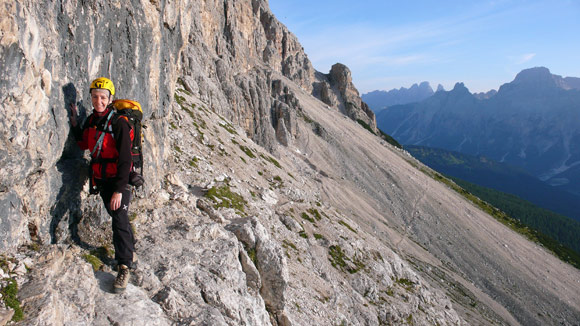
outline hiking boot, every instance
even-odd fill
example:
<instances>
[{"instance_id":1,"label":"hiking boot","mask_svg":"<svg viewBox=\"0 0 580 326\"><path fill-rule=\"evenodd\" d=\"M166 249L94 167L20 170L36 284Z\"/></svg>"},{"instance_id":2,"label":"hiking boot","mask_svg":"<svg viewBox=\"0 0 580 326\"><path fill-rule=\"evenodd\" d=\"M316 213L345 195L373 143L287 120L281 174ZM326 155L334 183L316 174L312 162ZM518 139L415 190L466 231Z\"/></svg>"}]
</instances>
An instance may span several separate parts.
<instances>
[{"instance_id":1,"label":"hiking boot","mask_svg":"<svg viewBox=\"0 0 580 326\"><path fill-rule=\"evenodd\" d=\"M126 288L128 284L130 273L129 267L123 264L119 265L119 270L116 278L113 285L114 287L114 292L117 293L122 293Z\"/></svg>"}]
</instances>

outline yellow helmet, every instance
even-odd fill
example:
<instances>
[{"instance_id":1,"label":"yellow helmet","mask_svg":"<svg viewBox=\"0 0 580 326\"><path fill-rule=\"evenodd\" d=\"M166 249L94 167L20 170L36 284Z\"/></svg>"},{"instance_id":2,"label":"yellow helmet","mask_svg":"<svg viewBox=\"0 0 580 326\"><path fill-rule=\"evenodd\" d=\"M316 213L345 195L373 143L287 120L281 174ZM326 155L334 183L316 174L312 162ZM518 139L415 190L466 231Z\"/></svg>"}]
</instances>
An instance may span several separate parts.
<instances>
[{"instance_id":1,"label":"yellow helmet","mask_svg":"<svg viewBox=\"0 0 580 326\"><path fill-rule=\"evenodd\" d=\"M113 82L107 78L101 77L92 81L91 85L90 86L90 90L95 89L105 89L109 91L111 95L115 95L115 90Z\"/></svg>"}]
</instances>

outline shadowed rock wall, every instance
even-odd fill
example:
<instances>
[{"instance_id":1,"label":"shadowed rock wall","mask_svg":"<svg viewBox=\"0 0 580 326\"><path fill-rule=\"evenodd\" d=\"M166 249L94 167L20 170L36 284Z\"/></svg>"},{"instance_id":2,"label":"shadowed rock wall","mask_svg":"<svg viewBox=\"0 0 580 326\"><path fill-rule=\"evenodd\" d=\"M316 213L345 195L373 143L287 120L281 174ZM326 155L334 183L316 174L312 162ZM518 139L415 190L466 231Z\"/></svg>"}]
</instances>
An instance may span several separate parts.
<instances>
[{"instance_id":1,"label":"shadowed rock wall","mask_svg":"<svg viewBox=\"0 0 580 326\"><path fill-rule=\"evenodd\" d=\"M257 0L235 1L216 0L212 1L60 1L47 3L24 1L5 2L0 6L2 35L0 42L0 124L0 158L3 168L0 174L0 207L3 213L0 249L7 250L33 238L45 242L57 242L67 235L58 233L69 228L74 237L73 222L87 209L96 210L99 206L84 207L81 203L87 193L81 191L86 177L77 171L85 171L87 163L73 141L67 116L70 103L78 104L82 119L92 112L87 87L92 79L103 76L113 79L117 90L116 97L135 99L143 105L145 118L146 191L150 192L159 182L156 171L163 170L167 127L164 121L170 113L169 104L174 98L175 83L179 80L188 91L210 105L210 109L241 126L252 139L275 154L278 144L289 145L297 132L295 120L300 104L279 79L272 78L272 72L281 73L309 93L313 91L315 71L297 39L270 12L267 2Z\"/></svg>"}]
</instances>

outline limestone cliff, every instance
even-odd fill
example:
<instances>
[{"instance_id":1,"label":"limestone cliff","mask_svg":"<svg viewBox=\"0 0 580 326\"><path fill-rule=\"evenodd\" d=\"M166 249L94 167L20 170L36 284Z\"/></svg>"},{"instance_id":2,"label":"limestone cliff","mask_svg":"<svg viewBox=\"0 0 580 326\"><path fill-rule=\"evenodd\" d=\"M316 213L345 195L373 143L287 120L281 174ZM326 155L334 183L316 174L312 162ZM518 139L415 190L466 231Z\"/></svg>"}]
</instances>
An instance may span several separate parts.
<instances>
[{"instance_id":1,"label":"limestone cliff","mask_svg":"<svg viewBox=\"0 0 580 326\"><path fill-rule=\"evenodd\" d=\"M338 63L331 67L331 71L327 74L317 73L317 80L314 84L314 88L313 95L332 107L336 108L342 113L356 121L361 122L369 126L372 131L376 133L378 131L374 112L369 107L361 98L359 93L352 81L352 77L349 68L342 64Z\"/></svg>"},{"instance_id":2,"label":"limestone cliff","mask_svg":"<svg viewBox=\"0 0 580 326\"><path fill-rule=\"evenodd\" d=\"M336 64L328 75L316 73L297 39L270 13L266 0L152 1L40 1L0 2L0 218L0 278L13 278L19 285L18 297L25 313L21 325L429 325L517 325L574 324L580 317L578 271L503 226L439 182L420 172L428 169L351 120L360 120L374 129L374 116L359 98L347 68ZM124 295L111 294L112 270L110 221L97 196L89 196L86 184L87 154L79 151L71 138L66 107L77 102L84 117L91 111L87 85L96 76L112 77L119 97L139 100L145 109L146 188L136 191L130 213L138 242L139 267ZM12 311L0 308L0 321Z\"/></svg>"}]
</instances>

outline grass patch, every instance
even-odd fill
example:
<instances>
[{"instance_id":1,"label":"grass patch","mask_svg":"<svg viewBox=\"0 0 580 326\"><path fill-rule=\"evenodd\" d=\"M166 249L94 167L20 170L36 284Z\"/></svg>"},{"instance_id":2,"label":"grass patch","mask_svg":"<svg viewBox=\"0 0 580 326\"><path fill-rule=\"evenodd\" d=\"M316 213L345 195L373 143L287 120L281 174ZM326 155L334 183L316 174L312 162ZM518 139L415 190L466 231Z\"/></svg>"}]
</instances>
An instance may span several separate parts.
<instances>
[{"instance_id":1,"label":"grass patch","mask_svg":"<svg viewBox=\"0 0 580 326\"><path fill-rule=\"evenodd\" d=\"M405 278L400 278L402 279L397 279L396 282L398 284L405 288L407 291L411 292L413 289L416 283L410 280Z\"/></svg>"},{"instance_id":2,"label":"grass patch","mask_svg":"<svg viewBox=\"0 0 580 326\"><path fill-rule=\"evenodd\" d=\"M217 209L221 207L232 208L240 212L245 214L245 207L247 203L242 196L234 192L230 189L229 185L224 185L220 187L213 187L207 191L207 192L204 196L210 199L215 203L213 207Z\"/></svg>"},{"instance_id":3,"label":"grass patch","mask_svg":"<svg viewBox=\"0 0 580 326\"><path fill-rule=\"evenodd\" d=\"M182 149L177 145L175 145L174 148L174 150L181 154L182 153L183 153Z\"/></svg>"},{"instance_id":4,"label":"grass patch","mask_svg":"<svg viewBox=\"0 0 580 326\"><path fill-rule=\"evenodd\" d=\"M304 211L301 215L302 218L312 223L315 223L315 220L309 215L305 212Z\"/></svg>"},{"instance_id":5,"label":"grass patch","mask_svg":"<svg viewBox=\"0 0 580 326\"><path fill-rule=\"evenodd\" d=\"M281 245L285 248L291 248L297 251L298 251L298 248L292 243L287 240L283 240L283 245Z\"/></svg>"},{"instance_id":6,"label":"grass patch","mask_svg":"<svg viewBox=\"0 0 580 326\"><path fill-rule=\"evenodd\" d=\"M323 218L322 217L318 210L314 208L311 208L307 211L313 216L314 216L315 219L319 221Z\"/></svg>"},{"instance_id":7,"label":"grass patch","mask_svg":"<svg viewBox=\"0 0 580 326\"><path fill-rule=\"evenodd\" d=\"M356 234L357 233L359 233L354 229L347 223L342 220L338 220L340 221L338 223L346 227L351 231Z\"/></svg>"},{"instance_id":8,"label":"grass patch","mask_svg":"<svg viewBox=\"0 0 580 326\"><path fill-rule=\"evenodd\" d=\"M378 129L380 134L381 138L388 142L390 144L398 148L403 149L403 146L395 139L391 136L385 133L380 129Z\"/></svg>"},{"instance_id":9,"label":"grass patch","mask_svg":"<svg viewBox=\"0 0 580 326\"><path fill-rule=\"evenodd\" d=\"M374 135L376 135L376 134L370 126L369 124L368 124L364 121L360 119L357 119L357 122L364 128L370 132Z\"/></svg>"},{"instance_id":10,"label":"grass patch","mask_svg":"<svg viewBox=\"0 0 580 326\"><path fill-rule=\"evenodd\" d=\"M234 128L230 123L224 122L220 122L219 125L231 134L235 135L239 135L238 134Z\"/></svg>"},{"instance_id":11,"label":"grass patch","mask_svg":"<svg viewBox=\"0 0 580 326\"><path fill-rule=\"evenodd\" d=\"M284 183L281 177L279 176L274 176L270 182L270 186L274 188L280 188L284 187Z\"/></svg>"},{"instance_id":12,"label":"grass patch","mask_svg":"<svg viewBox=\"0 0 580 326\"><path fill-rule=\"evenodd\" d=\"M188 163L190 167L194 168L198 168L198 164L197 164L199 160L197 157L193 157L195 158L191 159Z\"/></svg>"},{"instance_id":13,"label":"grass patch","mask_svg":"<svg viewBox=\"0 0 580 326\"><path fill-rule=\"evenodd\" d=\"M307 233L303 230L299 232L299 236L301 236L303 238L307 239L309 238Z\"/></svg>"},{"instance_id":14,"label":"grass patch","mask_svg":"<svg viewBox=\"0 0 580 326\"><path fill-rule=\"evenodd\" d=\"M313 234L313 235L316 240L320 240L325 239L323 235L316 233Z\"/></svg>"},{"instance_id":15,"label":"grass patch","mask_svg":"<svg viewBox=\"0 0 580 326\"><path fill-rule=\"evenodd\" d=\"M175 93L174 96L174 98L178 105L180 105L183 109L186 102L186 101L184 97Z\"/></svg>"},{"instance_id":16,"label":"grass patch","mask_svg":"<svg viewBox=\"0 0 580 326\"><path fill-rule=\"evenodd\" d=\"M92 265L93 269L94 272L101 270L104 264L103 263L99 258L91 254L86 254L82 256L86 261Z\"/></svg>"},{"instance_id":17,"label":"grass patch","mask_svg":"<svg viewBox=\"0 0 580 326\"><path fill-rule=\"evenodd\" d=\"M7 307L9 307L14 310L14 314L11 320L15 322L21 321L24 317L24 315L21 307L20 302L17 297L18 291L18 285L15 280L10 278L11 279L3 279L9 283L3 288L0 291L2 295L2 299Z\"/></svg>"},{"instance_id":18,"label":"grass patch","mask_svg":"<svg viewBox=\"0 0 580 326\"><path fill-rule=\"evenodd\" d=\"M265 160L271 163L277 167L277 168L281 168L281 166L279 162L277 160L270 156L266 156L262 154L259 155Z\"/></svg>"},{"instance_id":19,"label":"grass patch","mask_svg":"<svg viewBox=\"0 0 580 326\"><path fill-rule=\"evenodd\" d=\"M333 245L329 247L329 260L332 266L340 270L345 271L351 274L355 274L366 266L361 262L357 260L353 260L347 257L340 246ZM351 262L352 264L346 263Z\"/></svg>"},{"instance_id":20,"label":"grass patch","mask_svg":"<svg viewBox=\"0 0 580 326\"><path fill-rule=\"evenodd\" d=\"M239 145L239 147L247 156L251 158L255 158L256 157L251 150L251 149L245 146L241 145Z\"/></svg>"},{"instance_id":21,"label":"grass patch","mask_svg":"<svg viewBox=\"0 0 580 326\"><path fill-rule=\"evenodd\" d=\"M252 261L257 268L258 265L257 252L255 248L253 248L247 249L246 247L246 251L248 255L248 256Z\"/></svg>"},{"instance_id":22,"label":"grass patch","mask_svg":"<svg viewBox=\"0 0 580 326\"><path fill-rule=\"evenodd\" d=\"M177 92L178 91L182 92L190 96L193 96L193 94L186 89L186 85L184 81L180 78L177 79L177 84L183 88L179 89L181 88L177 88Z\"/></svg>"}]
</instances>

